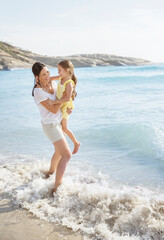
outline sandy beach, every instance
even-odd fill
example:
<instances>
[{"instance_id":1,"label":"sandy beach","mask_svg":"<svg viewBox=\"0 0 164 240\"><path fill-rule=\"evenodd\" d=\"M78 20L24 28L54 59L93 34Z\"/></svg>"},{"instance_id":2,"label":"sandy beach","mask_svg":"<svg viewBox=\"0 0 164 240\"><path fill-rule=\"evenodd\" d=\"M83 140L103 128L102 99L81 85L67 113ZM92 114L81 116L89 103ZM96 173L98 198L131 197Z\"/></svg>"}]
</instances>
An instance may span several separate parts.
<instances>
[{"instance_id":1,"label":"sandy beach","mask_svg":"<svg viewBox=\"0 0 164 240\"><path fill-rule=\"evenodd\" d=\"M53 223L46 222L37 218L32 214L20 208L13 206L12 202L11 201L7 199L2 199L4 200L0 200L0 239L3 240L58 240L60 239L65 240L84 240L83 236L75 234L69 229L58 225Z\"/></svg>"}]
</instances>

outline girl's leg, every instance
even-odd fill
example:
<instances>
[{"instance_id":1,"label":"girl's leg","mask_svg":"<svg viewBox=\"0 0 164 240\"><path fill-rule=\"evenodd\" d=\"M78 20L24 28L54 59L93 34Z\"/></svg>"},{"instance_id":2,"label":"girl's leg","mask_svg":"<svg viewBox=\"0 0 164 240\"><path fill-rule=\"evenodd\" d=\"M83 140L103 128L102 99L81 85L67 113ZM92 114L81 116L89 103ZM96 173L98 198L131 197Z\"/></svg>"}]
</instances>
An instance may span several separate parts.
<instances>
[{"instance_id":1,"label":"girl's leg","mask_svg":"<svg viewBox=\"0 0 164 240\"><path fill-rule=\"evenodd\" d=\"M65 138L58 140L57 142L53 143L55 148L55 151L58 152L61 157L59 162L57 166L56 172L55 187L53 191L56 192L56 191L58 187L62 182L62 180L67 164L71 157L71 153L67 142L65 139Z\"/></svg>"},{"instance_id":2,"label":"girl's leg","mask_svg":"<svg viewBox=\"0 0 164 240\"><path fill-rule=\"evenodd\" d=\"M72 154L78 153L77 152L80 146L80 142L78 142L73 133L69 128L68 130L67 124L68 126L68 122L67 119L63 118L61 122L63 131L67 134L67 136L71 139L74 144L74 149Z\"/></svg>"}]
</instances>

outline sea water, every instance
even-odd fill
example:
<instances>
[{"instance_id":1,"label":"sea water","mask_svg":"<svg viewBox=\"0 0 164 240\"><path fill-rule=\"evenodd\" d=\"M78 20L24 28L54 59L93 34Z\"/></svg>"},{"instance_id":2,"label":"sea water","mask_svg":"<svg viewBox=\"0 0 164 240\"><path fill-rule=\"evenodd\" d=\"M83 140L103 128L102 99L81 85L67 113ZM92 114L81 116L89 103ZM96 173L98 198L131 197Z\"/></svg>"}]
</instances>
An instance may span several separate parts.
<instances>
[{"instance_id":1,"label":"sea water","mask_svg":"<svg viewBox=\"0 0 164 240\"><path fill-rule=\"evenodd\" d=\"M0 185L1 197L8 197L21 206L31 212L39 218L58 223L71 228L75 231L79 230L88 239L103 240L116 239L164 239L164 115L164 64L143 66L75 68L75 73L78 79L77 90L77 96L75 100L75 107L69 121L69 126L81 144L79 152L73 156L68 165L63 180L63 184L52 198L51 191L54 185L55 174L46 180L44 176L43 171L49 168L50 160L54 150L52 145L42 131L39 112L31 93L33 85L33 76L30 70L24 70L0 71ZM57 69L50 69L51 75L57 75ZM71 150L73 150L73 143L68 139Z\"/></svg>"}]
</instances>

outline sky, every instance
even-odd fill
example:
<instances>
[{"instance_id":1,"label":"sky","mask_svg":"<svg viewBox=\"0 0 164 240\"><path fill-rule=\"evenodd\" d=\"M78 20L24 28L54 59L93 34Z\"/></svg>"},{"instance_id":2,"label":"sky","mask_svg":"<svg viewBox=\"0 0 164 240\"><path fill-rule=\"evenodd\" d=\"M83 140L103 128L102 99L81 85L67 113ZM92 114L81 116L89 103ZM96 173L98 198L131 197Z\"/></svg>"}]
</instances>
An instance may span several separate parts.
<instances>
[{"instance_id":1,"label":"sky","mask_svg":"<svg viewBox=\"0 0 164 240\"><path fill-rule=\"evenodd\" d=\"M156 62L164 62L164 0L75 0L62 0L58 1L54 0L25 0L0 0L1 11L0 18L0 40L13 44L15 46L37 53L50 56L66 56L75 54L100 53L116 55L121 56L141 58Z\"/></svg>"}]
</instances>

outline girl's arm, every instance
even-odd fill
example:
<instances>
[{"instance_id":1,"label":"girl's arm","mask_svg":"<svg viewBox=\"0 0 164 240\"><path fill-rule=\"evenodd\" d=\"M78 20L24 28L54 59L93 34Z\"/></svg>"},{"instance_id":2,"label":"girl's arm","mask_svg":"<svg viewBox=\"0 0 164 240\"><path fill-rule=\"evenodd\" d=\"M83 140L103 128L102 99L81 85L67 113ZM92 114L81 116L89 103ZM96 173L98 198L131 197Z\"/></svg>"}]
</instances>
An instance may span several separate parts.
<instances>
[{"instance_id":1,"label":"girl's arm","mask_svg":"<svg viewBox=\"0 0 164 240\"><path fill-rule=\"evenodd\" d=\"M59 80L60 76L52 76L51 78L50 76L50 81Z\"/></svg>"},{"instance_id":2,"label":"girl's arm","mask_svg":"<svg viewBox=\"0 0 164 240\"><path fill-rule=\"evenodd\" d=\"M57 104L53 105L55 104L51 105L50 106L49 101L53 101L49 99L46 100L41 102L40 102L47 110L55 114L60 110L61 106L61 104Z\"/></svg>"},{"instance_id":3,"label":"girl's arm","mask_svg":"<svg viewBox=\"0 0 164 240\"><path fill-rule=\"evenodd\" d=\"M66 88L64 94L61 99L57 100L50 100L49 103L50 105L57 104L61 104L66 102L70 100L71 98L72 93L73 89L72 83L70 81L68 84L67 82Z\"/></svg>"}]
</instances>

